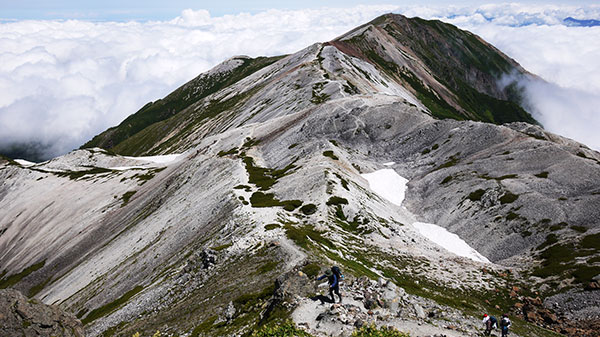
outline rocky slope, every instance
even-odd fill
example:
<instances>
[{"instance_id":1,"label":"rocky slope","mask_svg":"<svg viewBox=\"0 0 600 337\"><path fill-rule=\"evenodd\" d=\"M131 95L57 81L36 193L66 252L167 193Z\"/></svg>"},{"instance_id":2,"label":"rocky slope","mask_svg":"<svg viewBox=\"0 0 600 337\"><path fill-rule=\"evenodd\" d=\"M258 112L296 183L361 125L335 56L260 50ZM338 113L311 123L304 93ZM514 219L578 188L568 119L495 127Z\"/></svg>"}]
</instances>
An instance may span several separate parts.
<instances>
[{"instance_id":1,"label":"rocky slope","mask_svg":"<svg viewBox=\"0 0 600 337\"><path fill-rule=\"evenodd\" d=\"M257 325L291 317L319 335L361 321L395 325L417 336L444 334L451 336L476 334L480 313L512 313L517 336L553 336L548 328L575 336L593 336L600 301L588 284L599 273L600 154L576 142L545 132L518 104L518 94L497 84L506 73L530 76L518 64L472 34L442 23L387 14L328 43L316 44L283 58L234 57L185 85L162 100L149 104L118 126L98 135L84 148L44 163L27 165L8 160L0 161L0 288L14 287L31 296L78 314L90 335L128 335L159 330L169 335L232 335L250 332ZM309 297L315 296L314 276L332 264L340 265L349 277L345 292L350 302L341 307L317 306ZM420 221L438 224L457 234L492 262L483 263L460 257L427 239L414 224ZM372 187L362 174L386 169L409 180L402 206ZM281 275L299 275L294 287L282 288ZM569 306L574 299L587 297L587 305ZM378 315L366 298L378 298ZM315 326L319 312L329 318ZM126 157L166 154L171 157Z\"/></svg>"},{"instance_id":2,"label":"rocky slope","mask_svg":"<svg viewBox=\"0 0 600 337\"><path fill-rule=\"evenodd\" d=\"M39 302L34 299L29 299L16 290L4 289L0 291L0 318L1 322L0 329L0 336L48 336L80 337L84 336L83 324L72 315L64 312L56 306L49 306Z\"/></svg>"}]
</instances>

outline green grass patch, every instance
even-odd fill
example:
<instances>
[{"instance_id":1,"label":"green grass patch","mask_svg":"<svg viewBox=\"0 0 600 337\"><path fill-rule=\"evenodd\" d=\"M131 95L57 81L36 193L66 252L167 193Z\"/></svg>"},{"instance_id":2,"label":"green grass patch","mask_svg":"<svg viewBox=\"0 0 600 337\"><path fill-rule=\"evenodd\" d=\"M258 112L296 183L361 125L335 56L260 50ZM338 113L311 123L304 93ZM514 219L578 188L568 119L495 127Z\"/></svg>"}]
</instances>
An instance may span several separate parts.
<instances>
[{"instance_id":1,"label":"green grass patch","mask_svg":"<svg viewBox=\"0 0 600 337\"><path fill-rule=\"evenodd\" d=\"M121 207L123 207L127 205L130 199L136 192L137 191L128 191L123 194L121 198L122 202Z\"/></svg>"},{"instance_id":2,"label":"green grass patch","mask_svg":"<svg viewBox=\"0 0 600 337\"><path fill-rule=\"evenodd\" d=\"M519 196L508 191L498 200L502 203L500 204L507 204L512 203L517 200Z\"/></svg>"},{"instance_id":3,"label":"green grass patch","mask_svg":"<svg viewBox=\"0 0 600 337\"><path fill-rule=\"evenodd\" d=\"M245 165L247 171L249 175L249 182L253 184L263 191L270 189L279 179L291 173L291 171L296 167L292 164L288 165L282 169L277 169L265 168L255 165L252 157L245 156L242 159Z\"/></svg>"},{"instance_id":4,"label":"green grass patch","mask_svg":"<svg viewBox=\"0 0 600 337\"><path fill-rule=\"evenodd\" d=\"M549 172L545 171L544 171L542 172L541 172L537 174L535 174L536 177L541 178L548 178Z\"/></svg>"},{"instance_id":5,"label":"green grass patch","mask_svg":"<svg viewBox=\"0 0 600 337\"><path fill-rule=\"evenodd\" d=\"M528 237L532 235L533 233L531 231L525 230L521 232L521 236L525 238L526 237Z\"/></svg>"},{"instance_id":6,"label":"green grass patch","mask_svg":"<svg viewBox=\"0 0 600 337\"><path fill-rule=\"evenodd\" d=\"M476 201L480 201L482 197L485 193L486 191L482 189L479 189L475 191L470 193L467 197L470 200L475 202Z\"/></svg>"},{"instance_id":7,"label":"green grass patch","mask_svg":"<svg viewBox=\"0 0 600 337\"><path fill-rule=\"evenodd\" d=\"M575 265L575 270L570 274L575 278L575 282L580 283L586 283L591 281L595 276L600 275L600 266L590 266L579 264Z\"/></svg>"},{"instance_id":8,"label":"green grass patch","mask_svg":"<svg viewBox=\"0 0 600 337\"><path fill-rule=\"evenodd\" d=\"M348 181L343 178L340 174L336 173L333 174L339 179L341 183L343 188L349 191L349 186Z\"/></svg>"},{"instance_id":9,"label":"green grass patch","mask_svg":"<svg viewBox=\"0 0 600 337\"><path fill-rule=\"evenodd\" d=\"M11 287L32 273L44 267L46 260L42 261L25 268L21 272L5 277L6 272L0 273L0 289L3 289Z\"/></svg>"},{"instance_id":10,"label":"green grass patch","mask_svg":"<svg viewBox=\"0 0 600 337\"><path fill-rule=\"evenodd\" d=\"M285 225L286 235L299 246L307 250L310 243L309 239L319 244L322 244L332 249L335 249L335 245L328 239L322 236L322 234L314 229L311 225L307 225L300 227L295 227L291 225Z\"/></svg>"},{"instance_id":11,"label":"green grass patch","mask_svg":"<svg viewBox=\"0 0 600 337\"><path fill-rule=\"evenodd\" d=\"M220 246L211 247L212 250L217 251L221 251L226 249L232 246L234 244L230 243L226 243L228 244L218 245Z\"/></svg>"},{"instance_id":12,"label":"green grass patch","mask_svg":"<svg viewBox=\"0 0 600 337\"><path fill-rule=\"evenodd\" d=\"M145 183L153 178L154 178L155 174L165 169L164 166L163 168L159 168L151 170L144 174L137 174L132 177L138 180L138 182L141 182L140 186L141 185L145 184Z\"/></svg>"},{"instance_id":13,"label":"green grass patch","mask_svg":"<svg viewBox=\"0 0 600 337\"><path fill-rule=\"evenodd\" d=\"M76 171L56 172L52 172L55 174L62 177L67 177L72 180L77 180L85 176L92 175L96 175L106 173L110 173L114 171L109 169L98 167L94 167L88 170Z\"/></svg>"},{"instance_id":14,"label":"green grass patch","mask_svg":"<svg viewBox=\"0 0 600 337\"><path fill-rule=\"evenodd\" d=\"M537 250L542 250L545 248L558 242L558 237L554 234L552 233L547 235L545 240L542 244L537 247Z\"/></svg>"},{"instance_id":15,"label":"green grass patch","mask_svg":"<svg viewBox=\"0 0 600 337\"><path fill-rule=\"evenodd\" d=\"M347 218L344 213L341 205L337 205L335 209L335 216L339 219L343 221L347 220Z\"/></svg>"},{"instance_id":16,"label":"green grass patch","mask_svg":"<svg viewBox=\"0 0 600 337\"><path fill-rule=\"evenodd\" d=\"M220 151L216 154L220 157L223 157L229 155L233 155L238 153L238 148L236 147L233 148L227 151Z\"/></svg>"},{"instance_id":17,"label":"green grass patch","mask_svg":"<svg viewBox=\"0 0 600 337\"><path fill-rule=\"evenodd\" d=\"M348 200L344 198L335 196L333 196L329 198L329 199L326 203L326 205L331 206L343 205L347 205L348 204Z\"/></svg>"},{"instance_id":18,"label":"green grass patch","mask_svg":"<svg viewBox=\"0 0 600 337\"><path fill-rule=\"evenodd\" d=\"M292 321L286 321L283 323L278 323L265 325L253 331L250 337L312 337L312 335L304 331L305 330L298 329Z\"/></svg>"},{"instance_id":19,"label":"green grass patch","mask_svg":"<svg viewBox=\"0 0 600 337\"><path fill-rule=\"evenodd\" d=\"M308 215L314 214L317 210L317 206L314 204L306 204L300 208L300 210L303 214Z\"/></svg>"},{"instance_id":20,"label":"green grass patch","mask_svg":"<svg viewBox=\"0 0 600 337\"><path fill-rule=\"evenodd\" d=\"M577 255L575 246L571 244L556 244L545 249L540 255L543 260L540 267L535 269L532 275L540 277L547 277L560 275L571 268L574 260ZM555 241L551 237L550 241Z\"/></svg>"},{"instance_id":21,"label":"green grass patch","mask_svg":"<svg viewBox=\"0 0 600 337\"><path fill-rule=\"evenodd\" d=\"M292 149L299 145L298 143L293 143L295 144L291 144L288 148L288 149Z\"/></svg>"},{"instance_id":22,"label":"green grass patch","mask_svg":"<svg viewBox=\"0 0 600 337\"><path fill-rule=\"evenodd\" d=\"M598 263L600 262L600 256L596 256L596 257L591 258L587 261L589 264Z\"/></svg>"},{"instance_id":23,"label":"green grass patch","mask_svg":"<svg viewBox=\"0 0 600 337\"><path fill-rule=\"evenodd\" d=\"M304 272L309 278L314 278L318 276L320 272L321 268L320 265L319 265L315 263L310 263L301 268L303 273Z\"/></svg>"},{"instance_id":24,"label":"green grass patch","mask_svg":"<svg viewBox=\"0 0 600 337\"><path fill-rule=\"evenodd\" d=\"M287 211L293 211L302 205L302 201L298 200L285 200L281 201L275 198L274 193L265 193L258 191L252 194L250 198L250 202L252 206L257 208L266 207L277 207L281 206Z\"/></svg>"},{"instance_id":25,"label":"green grass patch","mask_svg":"<svg viewBox=\"0 0 600 337\"><path fill-rule=\"evenodd\" d=\"M351 337L411 337L408 333L401 332L391 326L386 326L378 327L374 324L370 324L361 327L353 331Z\"/></svg>"},{"instance_id":26,"label":"green grass patch","mask_svg":"<svg viewBox=\"0 0 600 337\"><path fill-rule=\"evenodd\" d=\"M311 103L315 104L319 104L323 103L329 99L330 95L321 92L325 84L325 82L318 82L320 83L315 83L313 86L311 101Z\"/></svg>"},{"instance_id":27,"label":"green grass patch","mask_svg":"<svg viewBox=\"0 0 600 337\"><path fill-rule=\"evenodd\" d=\"M204 334L203 333L203 332L210 331L218 317L216 316L211 316L193 329L190 337L199 337Z\"/></svg>"},{"instance_id":28,"label":"green grass patch","mask_svg":"<svg viewBox=\"0 0 600 337\"><path fill-rule=\"evenodd\" d=\"M515 213L516 212L509 211L509 212L506 217L506 219L510 221L510 220L514 220L518 218L519 218L519 214Z\"/></svg>"},{"instance_id":29,"label":"green grass patch","mask_svg":"<svg viewBox=\"0 0 600 337\"><path fill-rule=\"evenodd\" d=\"M333 151L329 150L323 152L323 156L330 158L334 160L339 160L339 158L335 155Z\"/></svg>"},{"instance_id":30,"label":"green grass patch","mask_svg":"<svg viewBox=\"0 0 600 337\"><path fill-rule=\"evenodd\" d=\"M501 181L507 179L513 179L518 178L518 175L514 174L502 175L504 176L496 177L492 177L486 174L484 174L479 176L480 178L488 180L494 180Z\"/></svg>"},{"instance_id":31,"label":"green grass patch","mask_svg":"<svg viewBox=\"0 0 600 337\"><path fill-rule=\"evenodd\" d=\"M299 200L285 200L280 202L281 206L283 206L284 210L289 211L293 211L299 207L302 206L303 202Z\"/></svg>"},{"instance_id":32,"label":"green grass patch","mask_svg":"<svg viewBox=\"0 0 600 337\"><path fill-rule=\"evenodd\" d=\"M460 152L456 154L451 156L450 156L446 162L440 165L434 169L432 170L434 171L445 168L448 168L456 165L459 161L458 157L460 154Z\"/></svg>"},{"instance_id":33,"label":"green grass patch","mask_svg":"<svg viewBox=\"0 0 600 337\"><path fill-rule=\"evenodd\" d=\"M32 298L33 297L36 295L51 281L52 277L51 276L49 277L43 281L35 285L31 288L29 289L28 293L28 297Z\"/></svg>"},{"instance_id":34,"label":"green grass patch","mask_svg":"<svg viewBox=\"0 0 600 337\"><path fill-rule=\"evenodd\" d=\"M600 233L595 233L597 234L588 235L583 238L580 243L581 248L586 248L591 249L600 250Z\"/></svg>"},{"instance_id":35,"label":"green grass patch","mask_svg":"<svg viewBox=\"0 0 600 337\"><path fill-rule=\"evenodd\" d=\"M247 137L243 145L241 146L245 149L249 149L259 144L260 142L260 140L255 138Z\"/></svg>"},{"instance_id":36,"label":"green grass patch","mask_svg":"<svg viewBox=\"0 0 600 337\"><path fill-rule=\"evenodd\" d=\"M270 261L262 265L258 268L258 273L260 274L264 274L269 272L275 269L279 263L279 262L274 261Z\"/></svg>"},{"instance_id":37,"label":"green grass patch","mask_svg":"<svg viewBox=\"0 0 600 337\"><path fill-rule=\"evenodd\" d=\"M138 285L115 300L109 303L91 311L86 317L82 319L82 323L85 325L92 322L97 319L105 316L109 314L128 301L132 297L138 293L143 290L143 286Z\"/></svg>"},{"instance_id":38,"label":"green grass patch","mask_svg":"<svg viewBox=\"0 0 600 337\"><path fill-rule=\"evenodd\" d=\"M253 293L246 293L241 295L232 301L234 305L235 305L236 309L243 313L245 312L249 312L256 304L269 298L273 295L275 288L274 284L265 288L259 292Z\"/></svg>"},{"instance_id":39,"label":"green grass patch","mask_svg":"<svg viewBox=\"0 0 600 337\"><path fill-rule=\"evenodd\" d=\"M587 227L575 225L569 227L571 228L571 229L575 231L580 233L584 233L588 230Z\"/></svg>"},{"instance_id":40,"label":"green grass patch","mask_svg":"<svg viewBox=\"0 0 600 337\"><path fill-rule=\"evenodd\" d=\"M268 224L264 226L264 228L266 231L273 230L281 227L277 224Z\"/></svg>"},{"instance_id":41,"label":"green grass patch","mask_svg":"<svg viewBox=\"0 0 600 337\"><path fill-rule=\"evenodd\" d=\"M440 185L443 185L448 183L454 178L450 175L446 177L441 181Z\"/></svg>"},{"instance_id":42,"label":"green grass patch","mask_svg":"<svg viewBox=\"0 0 600 337\"><path fill-rule=\"evenodd\" d=\"M250 202L253 208L254 207L258 207L256 208L265 207L270 207L281 206L281 202L275 198L273 193L264 193L259 191L253 193L250 198Z\"/></svg>"}]
</instances>

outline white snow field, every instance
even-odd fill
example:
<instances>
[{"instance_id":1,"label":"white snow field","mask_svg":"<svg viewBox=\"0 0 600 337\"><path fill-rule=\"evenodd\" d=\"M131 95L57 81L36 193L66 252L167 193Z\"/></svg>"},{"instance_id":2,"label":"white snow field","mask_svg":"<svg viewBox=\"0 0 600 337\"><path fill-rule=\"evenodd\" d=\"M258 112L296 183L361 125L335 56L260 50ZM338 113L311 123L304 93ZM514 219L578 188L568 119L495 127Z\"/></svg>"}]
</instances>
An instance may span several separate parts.
<instances>
[{"instance_id":1,"label":"white snow field","mask_svg":"<svg viewBox=\"0 0 600 337\"><path fill-rule=\"evenodd\" d=\"M125 156L124 158L136 160L145 161L162 164L171 162L176 160L182 154L171 154L167 155L147 156L135 157L131 157Z\"/></svg>"},{"instance_id":2,"label":"white snow field","mask_svg":"<svg viewBox=\"0 0 600 337\"><path fill-rule=\"evenodd\" d=\"M433 224L418 222L412 224L420 233L428 239L456 255L465 257L478 262L490 263L490 261L471 247L457 235L448 231L444 228ZM404 198L407 187L408 179L400 176L392 169L383 169L366 174L360 175L367 180L372 191L396 205L400 206Z\"/></svg>"},{"instance_id":3,"label":"white snow field","mask_svg":"<svg viewBox=\"0 0 600 337\"><path fill-rule=\"evenodd\" d=\"M490 261L471 247L457 235L448 231L444 228L434 224L416 222L412 225L424 236L435 243L443 247L447 250L457 255L469 258L469 259L485 263L490 263Z\"/></svg>"},{"instance_id":4,"label":"white snow field","mask_svg":"<svg viewBox=\"0 0 600 337\"><path fill-rule=\"evenodd\" d=\"M20 164L21 165L26 167L35 165L37 163L32 162L22 159L15 159L14 161Z\"/></svg>"},{"instance_id":5,"label":"white snow field","mask_svg":"<svg viewBox=\"0 0 600 337\"><path fill-rule=\"evenodd\" d=\"M162 164L168 164L173 162L180 158L182 154L171 154L167 155L147 156L135 157L125 156L122 158L139 161L147 163ZM120 171L134 169L148 169L148 166L140 165L134 166L124 166L110 167L110 169Z\"/></svg>"},{"instance_id":6,"label":"white snow field","mask_svg":"<svg viewBox=\"0 0 600 337\"><path fill-rule=\"evenodd\" d=\"M405 197L406 185L408 181L407 179L399 175L392 169L384 169L360 175L367 180L371 189L379 195L394 204L400 206Z\"/></svg>"}]
</instances>

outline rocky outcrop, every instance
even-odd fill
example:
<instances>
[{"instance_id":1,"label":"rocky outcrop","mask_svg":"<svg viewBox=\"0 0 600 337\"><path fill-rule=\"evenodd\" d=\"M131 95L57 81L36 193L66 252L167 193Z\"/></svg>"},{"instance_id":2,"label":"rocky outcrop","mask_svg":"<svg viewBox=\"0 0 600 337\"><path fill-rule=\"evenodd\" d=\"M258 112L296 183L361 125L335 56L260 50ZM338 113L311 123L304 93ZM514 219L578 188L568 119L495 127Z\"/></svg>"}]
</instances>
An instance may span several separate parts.
<instances>
[{"instance_id":1,"label":"rocky outcrop","mask_svg":"<svg viewBox=\"0 0 600 337\"><path fill-rule=\"evenodd\" d=\"M56 306L45 305L34 299L28 299L18 291L13 289L2 289L0 293L0 336L18 336L31 337L35 336L76 337L84 337L84 332L83 325L73 314L67 313Z\"/></svg>"},{"instance_id":2,"label":"rocky outcrop","mask_svg":"<svg viewBox=\"0 0 600 337\"><path fill-rule=\"evenodd\" d=\"M423 297L407 294L403 288L399 287L391 281L381 278L377 281L362 277L357 279L353 277L349 277L341 283L341 290L343 297L343 303L332 303L329 299L327 292L327 287L321 287L318 293L309 298L298 297L292 302L294 310L292 316L298 326L316 336L350 336L353 330L365 325L392 326L400 331L409 332L411 336L445 336L450 337L479 336L481 332L481 327L477 318L470 317L453 308L436 303Z\"/></svg>"}]
</instances>

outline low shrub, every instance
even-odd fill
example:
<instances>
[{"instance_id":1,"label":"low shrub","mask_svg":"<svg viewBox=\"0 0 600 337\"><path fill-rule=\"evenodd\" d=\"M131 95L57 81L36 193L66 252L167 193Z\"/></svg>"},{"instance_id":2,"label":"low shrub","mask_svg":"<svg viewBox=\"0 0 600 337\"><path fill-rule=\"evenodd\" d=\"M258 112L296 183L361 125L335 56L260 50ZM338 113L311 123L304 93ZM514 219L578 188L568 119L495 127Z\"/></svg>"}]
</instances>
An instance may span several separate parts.
<instances>
[{"instance_id":1,"label":"low shrub","mask_svg":"<svg viewBox=\"0 0 600 337\"><path fill-rule=\"evenodd\" d=\"M372 324L371 325L367 325L355 330L351 336L354 337L410 337L408 333L401 332L392 327L381 327L379 328Z\"/></svg>"},{"instance_id":2,"label":"low shrub","mask_svg":"<svg viewBox=\"0 0 600 337\"><path fill-rule=\"evenodd\" d=\"M313 335L297 328L294 323L290 321L287 321L281 324L266 325L254 331L251 335L253 337L309 337Z\"/></svg>"}]
</instances>

